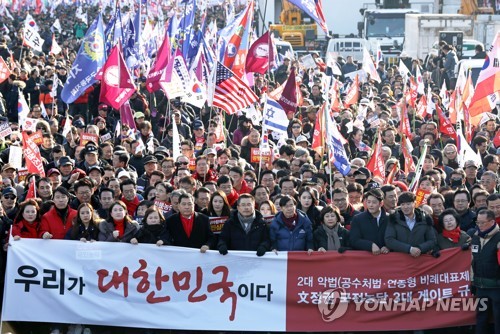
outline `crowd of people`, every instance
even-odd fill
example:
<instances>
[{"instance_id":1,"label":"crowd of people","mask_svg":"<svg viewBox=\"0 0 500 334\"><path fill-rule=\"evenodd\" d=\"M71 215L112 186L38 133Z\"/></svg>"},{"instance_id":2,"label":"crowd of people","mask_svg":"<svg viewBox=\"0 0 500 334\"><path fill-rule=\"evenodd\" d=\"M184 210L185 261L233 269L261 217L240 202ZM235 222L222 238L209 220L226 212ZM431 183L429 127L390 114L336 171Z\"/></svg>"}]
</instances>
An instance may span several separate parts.
<instances>
[{"instance_id":1,"label":"crowd of people","mask_svg":"<svg viewBox=\"0 0 500 334\"><path fill-rule=\"evenodd\" d=\"M382 82L370 80L360 84L360 96L358 102L333 114L347 142L344 146L351 169L345 176L330 163L327 154L321 155L311 149L318 112L327 98L322 83L329 70L316 53L317 70L305 70L299 61L287 55L273 73L254 76L253 90L261 98L287 80L293 66L297 70L303 100L295 113L289 116L288 138L283 138L281 144L270 135L268 140L276 153L271 161L254 160L252 148L259 148L262 140L261 126L245 115L231 116L216 108L198 108L175 99L169 101L161 89L150 94L145 85L145 72L137 78L137 91L130 99L137 130L121 123L121 133L114 133L121 113L99 102L100 82L93 85L72 104L67 105L59 97L86 27L69 19L67 9L59 9L63 30L72 33L57 36L64 51L57 55L48 53L49 45L40 53L22 47L22 18L4 22L11 34L0 38L0 55L10 66L13 74L0 85L2 122L9 122L13 133L0 139L1 179L0 215L2 279L9 247L9 232L12 228L13 242L26 238L63 239L84 242L119 242L195 248L201 251L216 250L223 255L235 250L253 251L257 256L286 251L328 252L364 251L368 256L399 252L415 258L427 254L438 258L442 249L461 247L465 252L472 248L473 290L476 296L489 298L489 310L478 312L476 333L491 333L488 316L493 315L495 333L500 333L500 210L498 145L494 141L498 126L497 109L491 111L493 116L474 128L471 146L480 155L482 163L471 160L461 165L456 141L440 133L438 117L432 114L422 118L409 106L414 159L417 163L424 146L429 145L417 187L431 193L421 204L409 187L416 173L405 173L397 105L404 96L405 83L398 67L379 62L377 70ZM36 129L43 138L39 146L46 176L33 174L21 175L20 170L9 162L10 148L23 145L17 111L20 93L24 95L30 106L29 117L37 120ZM439 92L445 80L452 89L456 76L447 69L453 56L452 48L444 43L441 55L424 67L418 59L410 60L407 66L414 75L418 65L436 103L447 113ZM390 185L366 167L373 153L372 146L378 130L383 140L382 154L386 173L395 172ZM342 75L336 77L342 82L349 82L347 74L359 68L351 56L339 61ZM44 328L24 323L24 333L66 332L68 326L48 325ZM212 232L209 217L228 217L219 235ZM180 138L180 157L173 158L174 129L169 119L174 119ZM123 333L125 329L93 328L91 333L112 332ZM72 124L69 133L62 135L67 113L71 116ZM34 17L46 32L51 24L43 17ZM84 134L94 134L98 140L85 143L80 140ZM355 127L351 126L363 108L367 114ZM58 81L57 94L53 94L54 80Z\"/></svg>"}]
</instances>

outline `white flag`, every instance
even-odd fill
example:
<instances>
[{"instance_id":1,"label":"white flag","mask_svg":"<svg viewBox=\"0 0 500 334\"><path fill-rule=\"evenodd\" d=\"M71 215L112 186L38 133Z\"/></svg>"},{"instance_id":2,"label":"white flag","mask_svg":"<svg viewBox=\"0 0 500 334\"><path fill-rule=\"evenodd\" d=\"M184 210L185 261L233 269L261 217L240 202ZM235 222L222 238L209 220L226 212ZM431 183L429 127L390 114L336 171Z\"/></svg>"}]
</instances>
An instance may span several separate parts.
<instances>
[{"instance_id":1,"label":"white flag","mask_svg":"<svg viewBox=\"0 0 500 334\"><path fill-rule=\"evenodd\" d=\"M401 75L403 78L403 82L407 82L409 75L410 75L410 71L409 70L402 60L400 58L399 67L399 71Z\"/></svg>"},{"instance_id":2,"label":"white flag","mask_svg":"<svg viewBox=\"0 0 500 334\"><path fill-rule=\"evenodd\" d=\"M421 73L420 66L417 65L416 68L416 72L417 90L418 94L424 95L425 93L425 88L422 74Z\"/></svg>"},{"instance_id":3,"label":"white flag","mask_svg":"<svg viewBox=\"0 0 500 334\"><path fill-rule=\"evenodd\" d=\"M482 165L482 161L480 155L473 150L467 142L460 128L460 131L457 131L458 141L459 145L458 146L458 153L457 157L459 165L459 166L463 168L466 161L471 160L475 161L477 167ZM459 123L461 122L457 122L457 126Z\"/></svg>"},{"instance_id":4,"label":"white flag","mask_svg":"<svg viewBox=\"0 0 500 334\"><path fill-rule=\"evenodd\" d=\"M177 158L181 155L180 148L180 139L178 129L175 120L174 116L172 116L172 120L173 138L173 145L172 149L173 157L174 161L177 161Z\"/></svg>"},{"instance_id":5,"label":"white flag","mask_svg":"<svg viewBox=\"0 0 500 334\"><path fill-rule=\"evenodd\" d=\"M61 52L62 52L62 49L57 42L54 35L53 35L51 48L50 53L57 55Z\"/></svg>"},{"instance_id":6,"label":"white flag","mask_svg":"<svg viewBox=\"0 0 500 334\"><path fill-rule=\"evenodd\" d=\"M65 121L65 122L62 133L62 134L65 138L66 136L71 130L71 125L72 123L69 117L69 115L67 115ZM120 123L121 122L117 122L117 127ZM116 136L119 136L119 132L118 135Z\"/></svg>"},{"instance_id":7,"label":"white flag","mask_svg":"<svg viewBox=\"0 0 500 334\"><path fill-rule=\"evenodd\" d=\"M380 83L381 79L376 69L373 61L367 49L365 47L363 50L363 61L362 68L366 73L370 75L370 79L372 79Z\"/></svg>"},{"instance_id":8,"label":"white flag","mask_svg":"<svg viewBox=\"0 0 500 334\"><path fill-rule=\"evenodd\" d=\"M51 28L55 28L56 29L60 32L62 32L62 28L59 20L58 17L54 22Z\"/></svg>"},{"instance_id":9,"label":"white flag","mask_svg":"<svg viewBox=\"0 0 500 334\"><path fill-rule=\"evenodd\" d=\"M25 45L32 48L37 51L42 52L42 45L44 44L44 40L42 39L37 31L26 23L23 30L24 32L23 40Z\"/></svg>"},{"instance_id":10,"label":"white flag","mask_svg":"<svg viewBox=\"0 0 500 334\"><path fill-rule=\"evenodd\" d=\"M25 121L28 116L30 110L24 96L24 94L19 94L18 103L18 116L19 124L25 124Z\"/></svg>"}]
</instances>

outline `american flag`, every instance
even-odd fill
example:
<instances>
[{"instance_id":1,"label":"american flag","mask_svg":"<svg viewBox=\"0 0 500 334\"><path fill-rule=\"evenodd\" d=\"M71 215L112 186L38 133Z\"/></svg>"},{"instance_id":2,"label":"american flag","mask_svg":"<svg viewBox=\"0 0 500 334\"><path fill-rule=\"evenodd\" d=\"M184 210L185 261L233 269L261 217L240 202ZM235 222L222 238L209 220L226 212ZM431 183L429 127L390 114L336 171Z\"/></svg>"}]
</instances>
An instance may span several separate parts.
<instances>
[{"instance_id":1,"label":"american flag","mask_svg":"<svg viewBox=\"0 0 500 334\"><path fill-rule=\"evenodd\" d=\"M217 62L214 97L213 98L213 105L224 110L229 114L233 114L245 108L258 101L258 97L251 89L251 88L240 79L229 69L219 62Z\"/></svg>"}]
</instances>

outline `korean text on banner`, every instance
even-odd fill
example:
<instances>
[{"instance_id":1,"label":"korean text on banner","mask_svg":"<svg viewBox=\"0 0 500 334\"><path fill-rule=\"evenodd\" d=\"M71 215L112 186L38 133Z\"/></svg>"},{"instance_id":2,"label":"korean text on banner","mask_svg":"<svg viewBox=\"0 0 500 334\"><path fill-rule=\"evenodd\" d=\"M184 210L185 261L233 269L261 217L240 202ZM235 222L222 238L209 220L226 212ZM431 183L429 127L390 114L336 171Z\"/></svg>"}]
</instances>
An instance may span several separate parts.
<instances>
[{"instance_id":1,"label":"korean text on banner","mask_svg":"<svg viewBox=\"0 0 500 334\"><path fill-rule=\"evenodd\" d=\"M82 310L93 310L85 313L85 324L112 325L118 313L124 315L120 326L130 327L205 330L213 328L228 330L281 331L285 327L286 265L286 253L260 258L253 252L232 252L223 258L216 250L201 254L199 250L174 247L160 247L145 244L137 245L99 242L84 243L74 241L22 239L13 243L9 250L9 265L7 276L5 301L2 320L68 323L81 323ZM255 321L255 314L267 315L267 321Z\"/></svg>"},{"instance_id":2,"label":"korean text on banner","mask_svg":"<svg viewBox=\"0 0 500 334\"><path fill-rule=\"evenodd\" d=\"M470 325L474 323L475 312L470 309L477 300L470 297L470 272L471 254L458 248L441 250L441 256L437 259L429 255L422 255L417 260L406 254L391 253L376 257L360 251L349 251L343 254L329 252L308 261L308 254L301 252L292 252L288 254L287 323L286 331L361 331L416 330ZM322 298L328 298L332 304L317 305ZM452 312L447 311L452 303L458 304ZM337 271L331 268L343 268Z\"/></svg>"},{"instance_id":3,"label":"korean text on banner","mask_svg":"<svg viewBox=\"0 0 500 334\"><path fill-rule=\"evenodd\" d=\"M254 252L231 251L226 257L213 250L203 254L197 250L174 247L158 247L154 245L134 245L118 243L83 243L73 241L24 239L11 242L8 255L4 310L1 318L6 321L23 321L69 323L81 323L81 309L92 310L86 313L85 324L116 325L117 316L121 319L120 326L193 330L322 331L413 330L474 324L474 313L471 308L477 300L469 297L471 253L455 249L444 250L438 259L427 254L415 259L406 254L392 253L377 257L362 251L315 253L309 256L304 252L281 252L277 255L270 252L263 257L256 257ZM337 292L341 302L329 306L323 298L334 296ZM449 306L455 307L454 313L446 310Z\"/></svg>"}]
</instances>

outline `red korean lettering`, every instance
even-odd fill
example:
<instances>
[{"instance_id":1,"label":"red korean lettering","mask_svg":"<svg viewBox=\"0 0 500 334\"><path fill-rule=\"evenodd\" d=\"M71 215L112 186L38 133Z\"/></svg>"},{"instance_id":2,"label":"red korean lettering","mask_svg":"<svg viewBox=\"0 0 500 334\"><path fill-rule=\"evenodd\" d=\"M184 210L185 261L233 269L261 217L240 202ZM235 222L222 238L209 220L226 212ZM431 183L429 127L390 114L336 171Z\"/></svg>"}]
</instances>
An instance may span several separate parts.
<instances>
[{"instance_id":1,"label":"red korean lettering","mask_svg":"<svg viewBox=\"0 0 500 334\"><path fill-rule=\"evenodd\" d=\"M189 290L190 286L189 281L190 283L191 274L189 271L185 271L180 273L178 273L174 271L173 274L172 279L174 287L177 292L179 292L182 290L187 291L185 290Z\"/></svg>"},{"instance_id":2,"label":"red korean lettering","mask_svg":"<svg viewBox=\"0 0 500 334\"><path fill-rule=\"evenodd\" d=\"M201 302L207 299L207 295L205 294L199 296L195 296L196 293L201 289L203 278L203 273L202 268L198 266L196 270L196 287L189 293L188 297L188 301L192 303L199 302Z\"/></svg>"},{"instance_id":3,"label":"red korean lettering","mask_svg":"<svg viewBox=\"0 0 500 334\"><path fill-rule=\"evenodd\" d=\"M114 271L112 276L110 282L104 285L104 279L109 276L109 271L104 269L99 270L97 271L98 279L98 287L101 292L105 293L112 287L118 289L123 284L123 294L126 299L128 296L128 290L129 268L124 266L122 273L120 274L116 271Z\"/></svg>"},{"instance_id":4,"label":"red korean lettering","mask_svg":"<svg viewBox=\"0 0 500 334\"><path fill-rule=\"evenodd\" d=\"M162 271L161 267L157 267L155 277L155 286L158 291L161 291L162 287L163 282L168 282L170 278L168 274L162 275ZM157 297L155 291L153 291L148 294L146 300L148 303L153 304L170 301L170 296L165 296Z\"/></svg>"},{"instance_id":5,"label":"red korean lettering","mask_svg":"<svg viewBox=\"0 0 500 334\"><path fill-rule=\"evenodd\" d=\"M140 266L140 268L134 272L132 277L135 279L140 278L142 278L141 279L137 286L137 291L140 293L146 293L149 289L150 288L149 275L145 270L147 266L147 262L145 260L141 259L139 260Z\"/></svg>"},{"instance_id":6,"label":"red korean lettering","mask_svg":"<svg viewBox=\"0 0 500 334\"><path fill-rule=\"evenodd\" d=\"M230 298L232 299L231 312L229 318L230 321L234 321L237 303L237 297L236 293L232 292L230 289L235 283L228 281L228 277L229 271L226 266L216 266L212 271L213 274L216 275L220 273L222 274L221 281L217 283L212 283L207 286L207 291L210 293L218 290L222 290L222 294L220 298L221 303L223 303Z\"/></svg>"}]
</instances>

